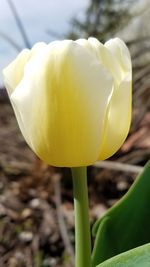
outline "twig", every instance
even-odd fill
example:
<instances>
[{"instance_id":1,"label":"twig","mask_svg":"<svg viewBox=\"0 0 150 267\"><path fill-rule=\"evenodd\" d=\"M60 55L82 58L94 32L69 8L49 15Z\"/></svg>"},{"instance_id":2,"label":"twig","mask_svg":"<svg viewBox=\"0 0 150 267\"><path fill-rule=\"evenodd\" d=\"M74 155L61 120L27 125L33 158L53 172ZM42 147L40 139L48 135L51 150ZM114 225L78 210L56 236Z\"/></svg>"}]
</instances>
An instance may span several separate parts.
<instances>
[{"instance_id":1,"label":"twig","mask_svg":"<svg viewBox=\"0 0 150 267\"><path fill-rule=\"evenodd\" d=\"M137 45L137 43L140 43L145 41L149 41L150 37L150 36L144 36L141 38L132 39L126 42L126 43L128 46L133 45Z\"/></svg>"},{"instance_id":2,"label":"twig","mask_svg":"<svg viewBox=\"0 0 150 267\"><path fill-rule=\"evenodd\" d=\"M74 252L68 236L67 228L65 222L63 214L61 208L62 201L61 200L60 180L60 175L55 174L54 177L54 186L56 202L56 209L58 220L61 236L63 240L64 244L66 248L66 250L69 256L69 259L71 266L72 267L74 266Z\"/></svg>"},{"instance_id":3,"label":"twig","mask_svg":"<svg viewBox=\"0 0 150 267\"><path fill-rule=\"evenodd\" d=\"M118 162L112 161L110 161L106 160L108 161L103 161L97 162L93 165L96 167L101 168L106 168L108 169L121 171L125 172L138 173L142 171L143 169L143 167L138 166L134 165L126 164Z\"/></svg>"},{"instance_id":4,"label":"twig","mask_svg":"<svg viewBox=\"0 0 150 267\"><path fill-rule=\"evenodd\" d=\"M4 39L18 51L16 52L20 52L22 49L15 41L6 34L2 32L0 32L0 36Z\"/></svg>"},{"instance_id":5,"label":"twig","mask_svg":"<svg viewBox=\"0 0 150 267\"><path fill-rule=\"evenodd\" d=\"M48 35L57 39L62 39L63 37L64 36L50 29L49 29L47 30L46 31L46 32Z\"/></svg>"},{"instance_id":6,"label":"twig","mask_svg":"<svg viewBox=\"0 0 150 267\"><path fill-rule=\"evenodd\" d=\"M31 48L31 46L27 35L24 27L18 13L16 8L12 0L7 0L7 1L12 12L16 21L18 28L20 31L22 37L24 41L25 45L27 48Z\"/></svg>"}]
</instances>

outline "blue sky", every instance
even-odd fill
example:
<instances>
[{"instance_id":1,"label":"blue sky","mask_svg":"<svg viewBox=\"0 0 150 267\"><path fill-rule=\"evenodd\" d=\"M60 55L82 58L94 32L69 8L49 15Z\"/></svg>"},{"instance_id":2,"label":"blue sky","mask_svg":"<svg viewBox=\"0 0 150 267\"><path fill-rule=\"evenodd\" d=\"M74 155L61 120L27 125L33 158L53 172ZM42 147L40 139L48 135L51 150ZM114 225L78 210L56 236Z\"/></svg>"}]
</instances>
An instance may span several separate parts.
<instances>
[{"instance_id":1,"label":"blue sky","mask_svg":"<svg viewBox=\"0 0 150 267\"><path fill-rule=\"evenodd\" d=\"M83 11L88 4L89 0L13 0L13 2L17 8L19 14L21 18L29 38L30 42L32 45L37 42L40 41L50 42L56 38L47 34L47 31L50 30L57 33L59 36L63 36L69 29L69 23L70 19L74 16L81 16ZM0 0L0 33L4 33L8 35L12 38L23 48L24 44L21 37L17 27L11 11L7 2L7 0ZM4 39L0 36L0 84L2 84L1 72L4 67L18 54Z\"/></svg>"}]
</instances>

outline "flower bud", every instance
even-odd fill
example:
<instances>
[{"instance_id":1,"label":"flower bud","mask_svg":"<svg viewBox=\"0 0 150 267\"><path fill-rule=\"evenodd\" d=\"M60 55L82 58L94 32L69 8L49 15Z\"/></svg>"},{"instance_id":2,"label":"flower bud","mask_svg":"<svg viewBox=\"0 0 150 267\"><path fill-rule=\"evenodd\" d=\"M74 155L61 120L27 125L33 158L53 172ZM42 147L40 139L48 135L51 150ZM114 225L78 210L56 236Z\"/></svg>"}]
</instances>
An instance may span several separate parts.
<instances>
[{"instance_id":1,"label":"flower bud","mask_svg":"<svg viewBox=\"0 0 150 267\"><path fill-rule=\"evenodd\" d=\"M42 160L53 166L71 167L80 166L86 166L91 164L98 160L103 160L113 155L122 145L128 133L131 119L131 86L132 74L130 54L125 44L119 38L111 39L103 45L96 38L89 38L88 40L82 39L75 41L68 40L60 41L55 41L49 44L42 43L38 43L30 50L26 49L22 51L12 63L3 70L4 81L22 133L29 146Z\"/></svg>"}]
</instances>

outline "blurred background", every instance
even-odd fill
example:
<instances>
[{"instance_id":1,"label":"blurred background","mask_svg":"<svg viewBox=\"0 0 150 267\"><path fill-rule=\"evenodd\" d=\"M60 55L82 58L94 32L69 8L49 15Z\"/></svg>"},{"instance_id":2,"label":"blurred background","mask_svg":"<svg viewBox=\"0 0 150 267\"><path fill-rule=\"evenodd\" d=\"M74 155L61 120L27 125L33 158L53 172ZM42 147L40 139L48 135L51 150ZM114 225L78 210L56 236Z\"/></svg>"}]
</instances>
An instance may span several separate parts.
<instances>
[{"instance_id":1,"label":"blurred background","mask_svg":"<svg viewBox=\"0 0 150 267\"><path fill-rule=\"evenodd\" d=\"M21 0L0 0L0 120L0 267L7 267L73 267L74 249L74 219L72 193L72 184L70 170L65 168L55 168L42 163L27 146L21 135L4 87L2 79L2 70L23 48L32 46L35 42L42 41L48 42L58 39L68 39L86 38L91 35L103 42L115 36L121 37L126 43L130 49L133 65L133 115L131 128L127 140L119 151L111 158L104 162L99 162L92 166L88 167L88 175L90 206L90 215L91 225L107 211L119 198L125 194L137 175L141 170L150 157L150 27L150 0L144 0L78 0L74 1L68 0L56 1L48 0Z\"/></svg>"}]
</instances>

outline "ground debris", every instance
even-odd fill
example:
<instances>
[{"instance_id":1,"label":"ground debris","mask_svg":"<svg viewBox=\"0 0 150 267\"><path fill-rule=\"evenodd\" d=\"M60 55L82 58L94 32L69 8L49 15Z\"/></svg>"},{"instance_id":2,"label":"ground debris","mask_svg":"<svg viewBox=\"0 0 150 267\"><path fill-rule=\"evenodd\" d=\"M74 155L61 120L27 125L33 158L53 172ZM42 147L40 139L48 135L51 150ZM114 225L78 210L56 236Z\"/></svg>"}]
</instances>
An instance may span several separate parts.
<instances>
[{"instance_id":1,"label":"ground debris","mask_svg":"<svg viewBox=\"0 0 150 267\"><path fill-rule=\"evenodd\" d=\"M50 167L40 161L28 147L22 137L19 130L10 105L5 94L4 99L0 98L0 195L0 267L70 267L71 263L67 254L64 240L63 240L58 217L60 210L63 217L64 225L69 237L69 247L71 244L71 250L74 250L74 217L72 193L72 184L69 170ZM101 218L109 207L111 207L128 189L135 179L135 174L131 173L124 173L118 170L111 170L106 168L88 167L88 177L90 205L90 218L92 226L97 219ZM143 166L149 158L150 154L150 148L147 136L150 128L149 113L141 123L137 132L132 132L122 148L111 160ZM61 178L59 182L60 189L58 193L60 198L60 205L58 205L55 193L55 187L54 178L59 174Z\"/></svg>"}]
</instances>

